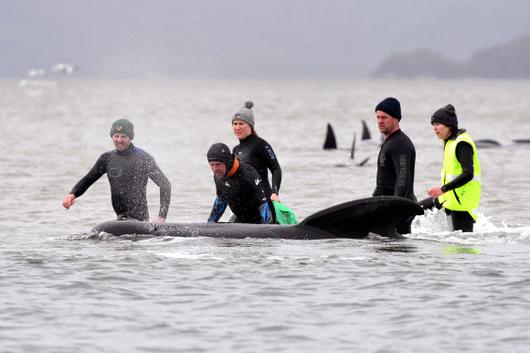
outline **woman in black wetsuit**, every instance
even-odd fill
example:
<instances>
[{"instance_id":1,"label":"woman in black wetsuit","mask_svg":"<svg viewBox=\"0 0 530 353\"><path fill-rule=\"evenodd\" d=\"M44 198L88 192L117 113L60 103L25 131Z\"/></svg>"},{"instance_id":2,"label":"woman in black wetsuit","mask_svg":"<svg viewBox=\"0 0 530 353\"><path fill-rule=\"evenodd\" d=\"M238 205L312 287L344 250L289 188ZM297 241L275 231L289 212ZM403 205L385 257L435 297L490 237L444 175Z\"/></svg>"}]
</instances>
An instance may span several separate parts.
<instances>
[{"instance_id":1,"label":"woman in black wetsuit","mask_svg":"<svg viewBox=\"0 0 530 353\"><path fill-rule=\"evenodd\" d=\"M239 140L239 145L235 146L233 150L234 155L241 161L254 167L262 180L265 191L272 201L280 201L279 196L279 191L282 177L281 168L274 152L272 148L268 142L258 136L254 128L253 102L247 101L244 106L236 112L232 118L232 126L234 133ZM269 169L272 175L271 182L269 184L268 174Z\"/></svg>"}]
</instances>

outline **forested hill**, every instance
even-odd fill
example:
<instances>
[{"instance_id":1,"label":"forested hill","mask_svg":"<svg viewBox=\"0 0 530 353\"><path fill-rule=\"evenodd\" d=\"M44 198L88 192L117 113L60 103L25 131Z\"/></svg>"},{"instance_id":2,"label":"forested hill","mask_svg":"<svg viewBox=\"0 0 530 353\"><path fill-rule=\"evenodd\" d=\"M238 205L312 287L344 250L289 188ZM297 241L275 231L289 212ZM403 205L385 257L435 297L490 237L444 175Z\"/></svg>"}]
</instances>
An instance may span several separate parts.
<instances>
[{"instance_id":1,"label":"forested hill","mask_svg":"<svg viewBox=\"0 0 530 353\"><path fill-rule=\"evenodd\" d=\"M449 78L464 78L468 77L485 78L530 78L530 34L506 43L477 51L466 62L460 62L450 58L440 51L424 48L411 51L393 54L383 61L373 73L372 77L401 77L405 78L420 77Z\"/></svg>"}]
</instances>

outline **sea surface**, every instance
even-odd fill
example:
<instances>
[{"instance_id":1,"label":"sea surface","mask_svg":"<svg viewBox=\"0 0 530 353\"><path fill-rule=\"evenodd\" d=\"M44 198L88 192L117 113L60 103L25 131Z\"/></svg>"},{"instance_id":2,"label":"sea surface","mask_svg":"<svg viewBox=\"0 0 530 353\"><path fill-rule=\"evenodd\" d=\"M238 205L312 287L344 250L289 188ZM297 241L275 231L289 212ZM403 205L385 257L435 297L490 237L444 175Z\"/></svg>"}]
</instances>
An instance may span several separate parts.
<instances>
[{"instance_id":1,"label":"sea surface","mask_svg":"<svg viewBox=\"0 0 530 353\"><path fill-rule=\"evenodd\" d=\"M281 81L65 80L53 81L0 80L0 352L499 352L528 352L530 348L530 145L513 141L530 138L530 81L452 80ZM400 241L371 236L366 239L301 240L121 237L90 232L97 223L114 218L107 179L101 178L68 210L62 209L61 200L104 152L114 148L108 133L113 119L127 116L135 125L135 144L152 154L172 183L172 199L168 222L204 222L209 215L215 191L205 152L213 142L237 143L230 126L231 116L248 98L255 102L256 131L272 145L284 170L280 197L301 219L334 204L370 196L375 186L376 160L380 140L373 109L386 96L395 96L402 102L402 128L413 140L417 153L415 189L418 200L427 196L426 189L438 184L443 148L431 130L430 115L448 102L455 105L461 126L475 139L495 139L501 146L480 149L483 190L479 220L473 233L451 232L443 212L432 212L415 220L412 233ZM339 148L333 151L322 150L327 122L334 126ZM158 214L158 188L150 181L148 194L151 216ZM361 121L365 119L372 132L373 141L360 141ZM355 133L357 140L354 160L349 155ZM365 166L356 165L368 156Z\"/></svg>"}]
</instances>

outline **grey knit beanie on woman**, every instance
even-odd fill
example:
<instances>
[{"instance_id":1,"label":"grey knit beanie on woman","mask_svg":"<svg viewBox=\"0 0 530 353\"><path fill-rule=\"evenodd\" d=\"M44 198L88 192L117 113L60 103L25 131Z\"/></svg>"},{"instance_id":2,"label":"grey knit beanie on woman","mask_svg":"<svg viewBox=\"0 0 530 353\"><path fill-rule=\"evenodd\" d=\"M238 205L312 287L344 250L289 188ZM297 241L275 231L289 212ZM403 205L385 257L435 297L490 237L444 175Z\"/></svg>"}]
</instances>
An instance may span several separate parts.
<instances>
[{"instance_id":1,"label":"grey knit beanie on woman","mask_svg":"<svg viewBox=\"0 0 530 353\"><path fill-rule=\"evenodd\" d=\"M252 109L254 105L252 101L249 101L245 102L244 107L240 108L233 116L232 120L232 124L235 120L240 120L245 122L251 126L251 128L254 128L255 123L254 122L254 116L253 111Z\"/></svg>"}]
</instances>

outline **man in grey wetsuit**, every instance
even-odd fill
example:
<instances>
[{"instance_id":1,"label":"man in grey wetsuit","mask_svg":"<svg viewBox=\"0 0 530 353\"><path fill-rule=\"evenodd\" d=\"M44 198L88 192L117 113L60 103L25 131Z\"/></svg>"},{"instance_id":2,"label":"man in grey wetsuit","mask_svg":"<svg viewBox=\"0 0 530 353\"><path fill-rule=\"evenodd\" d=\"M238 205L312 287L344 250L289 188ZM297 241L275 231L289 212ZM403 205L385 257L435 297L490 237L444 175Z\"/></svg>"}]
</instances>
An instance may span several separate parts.
<instances>
[{"instance_id":1,"label":"man in grey wetsuit","mask_svg":"<svg viewBox=\"0 0 530 353\"><path fill-rule=\"evenodd\" d=\"M157 218L152 222L157 223L165 223L171 196L171 184L162 172L151 155L139 148L133 145L134 133L134 126L128 119L119 119L112 124L110 135L116 149L102 154L92 168L74 187L69 194L64 197L62 205L68 209L74 204L76 198L80 197L96 181L106 173L110 182L112 204L118 219L134 219L148 222L149 216L146 195L147 182L149 178L160 187L160 209Z\"/></svg>"}]
</instances>

